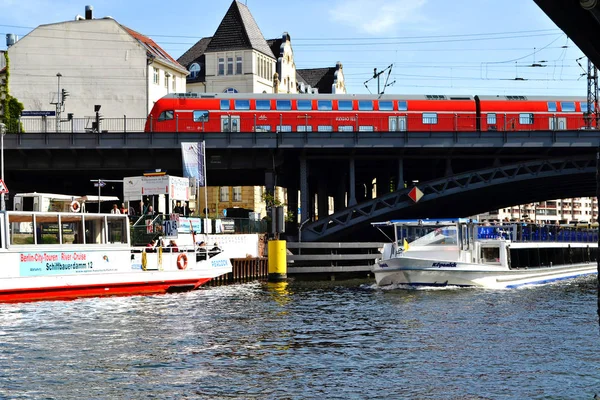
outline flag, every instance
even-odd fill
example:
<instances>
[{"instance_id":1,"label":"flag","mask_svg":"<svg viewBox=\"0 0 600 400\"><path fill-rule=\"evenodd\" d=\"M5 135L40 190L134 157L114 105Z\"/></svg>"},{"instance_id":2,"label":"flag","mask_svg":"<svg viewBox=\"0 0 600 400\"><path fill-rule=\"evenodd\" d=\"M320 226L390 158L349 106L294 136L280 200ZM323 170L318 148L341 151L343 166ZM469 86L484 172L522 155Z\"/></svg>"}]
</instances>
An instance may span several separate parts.
<instances>
[{"instance_id":1,"label":"flag","mask_svg":"<svg viewBox=\"0 0 600 400\"><path fill-rule=\"evenodd\" d=\"M407 240L405 238L403 244L404 251L408 251L409 249L409 244Z\"/></svg>"},{"instance_id":2,"label":"flag","mask_svg":"<svg viewBox=\"0 0 600 400\"><path fill-rule=\"evenodd\" d=\"M182 142L181 145L182 150L183 172L184 177L195 178L198 186L206 186L205 154L205 145L204 141L199 143Z\"/></svg>"}]
</instances>

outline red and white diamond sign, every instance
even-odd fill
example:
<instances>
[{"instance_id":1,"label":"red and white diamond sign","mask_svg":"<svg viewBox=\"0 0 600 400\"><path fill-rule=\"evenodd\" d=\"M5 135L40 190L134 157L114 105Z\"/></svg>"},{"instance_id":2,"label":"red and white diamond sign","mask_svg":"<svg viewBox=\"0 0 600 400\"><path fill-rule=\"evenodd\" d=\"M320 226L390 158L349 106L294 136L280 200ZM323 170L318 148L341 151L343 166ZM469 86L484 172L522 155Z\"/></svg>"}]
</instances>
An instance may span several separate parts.
<instances>
[{"instance_id":1,"label":"red and white diamond sign","mask_svg":"<svg viewBox=\"0 0 600 400\"><path fill-rule=\"evenodd\" d=\"M1 178L0 180L0 193L5 193L3 194L9 193L9 191L4 182Z\"/></svg>"},{"instance_id":2,"label":"red and white diamond sign","mask_svg":"<svg viewBox=\"0 0 600 400\"><path fill-rule=\"evenodd\" d=\"M423 192L415 186L408 194L409 197L416 203L420 200L423 195Z\"/></svg>"}]
</instances>

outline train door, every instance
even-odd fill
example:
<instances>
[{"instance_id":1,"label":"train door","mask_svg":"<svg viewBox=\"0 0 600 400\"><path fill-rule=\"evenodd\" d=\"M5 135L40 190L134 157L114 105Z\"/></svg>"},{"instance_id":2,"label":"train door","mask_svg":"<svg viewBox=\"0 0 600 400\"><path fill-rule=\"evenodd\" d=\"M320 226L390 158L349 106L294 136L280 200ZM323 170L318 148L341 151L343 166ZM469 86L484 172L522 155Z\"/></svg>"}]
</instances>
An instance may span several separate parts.
<instances>
[{"instance_id":1,"label":"train door","mask_svg":"<svg viewBox=\"0 0 600 400\"><path fill-rule=\"evenodd\" d=\"M406 116L392 116L390 117L389 118L389 131L391 132L398 131L402 131L402 132L406 131Z\"/></svg>"},{"instance_id":2,"label":"train door","mask_svg":"<svg viewBox=\"0 0 600 400\"><path fill-rule=\"evenodd\" d=\"M549 129L552 130L565 130L567 129L566 122L566 117L550 117L549 120Z\"/></svg>"},{"instance_id":3,"label":"train door","mask_svg":"<svg viewBox=\"0 0 600 400\"><path fill-rule=\"evenodd\" d=\"M221 116L221 131L224 132L239 132L240 130L240 117L238 116Z\"/></svg>"}]
</instances>

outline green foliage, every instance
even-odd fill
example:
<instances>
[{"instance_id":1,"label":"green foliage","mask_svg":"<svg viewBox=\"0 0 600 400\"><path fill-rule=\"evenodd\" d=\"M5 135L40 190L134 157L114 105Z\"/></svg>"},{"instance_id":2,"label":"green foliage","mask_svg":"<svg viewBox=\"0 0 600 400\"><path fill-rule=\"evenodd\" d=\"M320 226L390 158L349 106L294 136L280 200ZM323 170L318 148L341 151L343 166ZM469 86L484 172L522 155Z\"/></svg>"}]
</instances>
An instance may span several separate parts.
<instances>
[{"instance_id":1,"label":"green foliage","mask_svg":"<svg viewBox=\"0 0 600 400\"><path fill-rule=\"evenodd\" d=\"M4 112L3 121L7 128L7 132L23 132L22 126L19 121L19 118L25 106L14 97L10 95L9 89L10 67L10 61L7 50L4 54L6 65L5 75L3 87L1 88L4 93L4 98L2 101L2 108Z\"/></svg>"}]
</instances>

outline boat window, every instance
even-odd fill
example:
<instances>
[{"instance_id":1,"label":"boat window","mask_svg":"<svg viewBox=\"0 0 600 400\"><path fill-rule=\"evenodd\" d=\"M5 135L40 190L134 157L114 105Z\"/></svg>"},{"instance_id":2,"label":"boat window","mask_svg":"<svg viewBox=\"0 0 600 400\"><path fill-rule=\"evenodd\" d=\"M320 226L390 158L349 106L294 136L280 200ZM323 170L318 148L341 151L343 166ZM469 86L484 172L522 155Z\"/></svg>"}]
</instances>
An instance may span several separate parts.
<instances>
[{"instance_id":1,"label":"boat window","mask_svg":"<svg viewBox=\"0 0 600 400\"><path fill-rule=\"evenodd\" d=\"M234 103L234 108L237 110L249 110L250 108L250 101L248 100L235 100Z\"/></svg>"},{"instance_id":2,"label":"boat window","mask_svg":"<svg viewBox=\"0 0 600 400\"><path fill-rule=\"evenodd\" d=\"M561 102L561 111L564 112L575 112L575 102Z\"/></svg>"},{"instance_id":3,"label":"boat window","mask_svg":"<svg viewBox=\"0 0 600 400\"><path fill-rule=\"evenodd\" d=\"M297 100L297 109L303 111L313 110L312 109L312 105L311 100Z\"/></svg>"},{"instance_id":4,"label":"boat window","mask_svg":"<svg viewBox=\"0 0 600 400\"><path fill-rule=\"evenodd\" d=\"M382 111L392 111L393 109L393 102L391 101L379 101L379 110Z\"/></svg>"},{"instance_id":5,"label":"boat window","mask_svg":"<svg viewBox=\"0 0 600 400\"><path fill-rule=\"evenodd\" d=\"M166 110L168 111L163 111L159 116L158 121L162 121L175 119L174 118L174 111L172 110Z\"/></svg>"},{"instance_id":6,"label":"boat window","mask_svg":"<svg viewBox=\"0 0 600 400\"><path fill-rule=\"evenodd\" d=\"M353 102L350 100L342 100L338 101L338 110L343 111L349 111L353 110Z\"/></svg>"},{"instance_id":7,"label":"boat window","mask_svg":"<svg viewBox=\"0 0 600 400\"><path fill-rule=\"evenodd\" d=\"M398 101L398 110L401 111L407 111L407 101Z\"/></svg>"},{"instance_id":8,"label":"boat window","mask_svg":"<svg viewBox=\"0 0 600 400\"><path fill-rule=\"evenodd\" d=\"M67 216L62 216L61 219L62 227L61 231L63 244L83 244L84 239L83 232L82 214L74 214Z\"/></svg>"},{"instance_id":9,"label":"boat window","mask_svg":"<svg viewBox=\"0 0 600 400\"><path fill-rule=\"evenodd\" d=\"M332 110L332 101L330 100L318 100L318 110L324 111L328 111Z\"/></svg>"},{"instance_id":10,"label":"boat window","mask_svg":"<svg viewBox=\"0 0 600 400\"><path fill-rule=\"evenodd\" d=\"M269 100L256 100L256 109L259 110L269 110L271 109L271 105Z\"/></svg>"},{"instance_id":11,"label":"boat window","mask_svg":"<svg viewBox=\"0 0 600 400\"><path fill-rule=\"evenodd\" d=\"M484 263L499 263L500 261L500 251L499 247L485 247L481 248L481 261Z\"/></svg>"},{"instance_id":12,"label":"boat window","mask_svg":"<svg viewBox=\"0 0 600 400\"><path fill-rule=\"evenodd\" d=\"M368 111L374 110L373 109L373 101L371 100L359 100L358 105L359 110Z\"/></svg>"},{"instance_id":13,"label":"boat window","mask_svg":"<svg viewBox=\"0 0 600 400\"><path fill-rule=\"evenodd\" d=\"M557 110L557 106L556 102L548 102L548 111L551 112L556 112Z\"/></svg>"},{"instance_id":14,"label":"boat window","mask_svg":"<svg viewBox=\"0 0 600 400\"><path fill-rule=\"evenodd\" d=\"M291 110L291 100L277 100L276 102L276 106L277 110Z\"/></svg>"},{"instance_id":15,"label":"boat window","mask_svg":"<svg viewBox=\"0 0 600 400\"><path fill-rule=\"evenodd\" d=\"M197 110L193 111L193 121L196 122L207 122L208 120L208 115L209 115L208 111L204 110Z\"/></svg>"},{"instance_id":16,"label":"boat window","mask_svg":"<svg viewBox=\"0 0 600 400\"><path fill-rule=\"evenodd\" d=\"M109 243L118 244L127 244L127 231L125 230L129 228L126 218L114 216L107 216L108 236Z\"/></svg>"},{"instance_id":17,"label":"boat window","mask_svg":"<svg viewBox=\"0 0 600 400\"><path fill-rule=\"evenodd\" d=\"M409 247L420 246L456 245L458 236L456 226L452 225L453 226L425 226L421 227L409 226L403 227L407 230L402 235L409 241Z\"/></svg>"},{"instance_id":18,"label":"boat window","mask_svg":"<svg viewBox=\"0 0 600 400\"><path fill-rule=\"evenodd\" d=\"M230 101L228 100L220 100L220 109L223 110L229 110L230 108Z\"/></svg>"},{"instance_id":19,"label":"boat window","mask_svg":"<svg viewBox=\"0 0 600 400\"><path fill-rule=\"evenodd\" d=\"M35 232L32 214L14 214L9 216L10 245L30 245L34 244ZM41 229L38 234L41 244Z\"/></svg>"},{"instance_id":20,"label":"boat window","mask_svg":"<svg viewBox=\"0 0 600 400\"><path fill-rule=\"evenodd\" d=\"M102 244L105 242L104 235L105 230L104 227L104 217L90 214L85 214L85 244Z\"/></svg>"},{"instance_id":21,"label":"boat window","mask_svg":"<svg viewBox=\"0 0 600 400\"><path fill-rule=\"evenodd\" d=\"M437 124L437 113L423 113L423 124Z\"/></svg>"}]
</instances>

